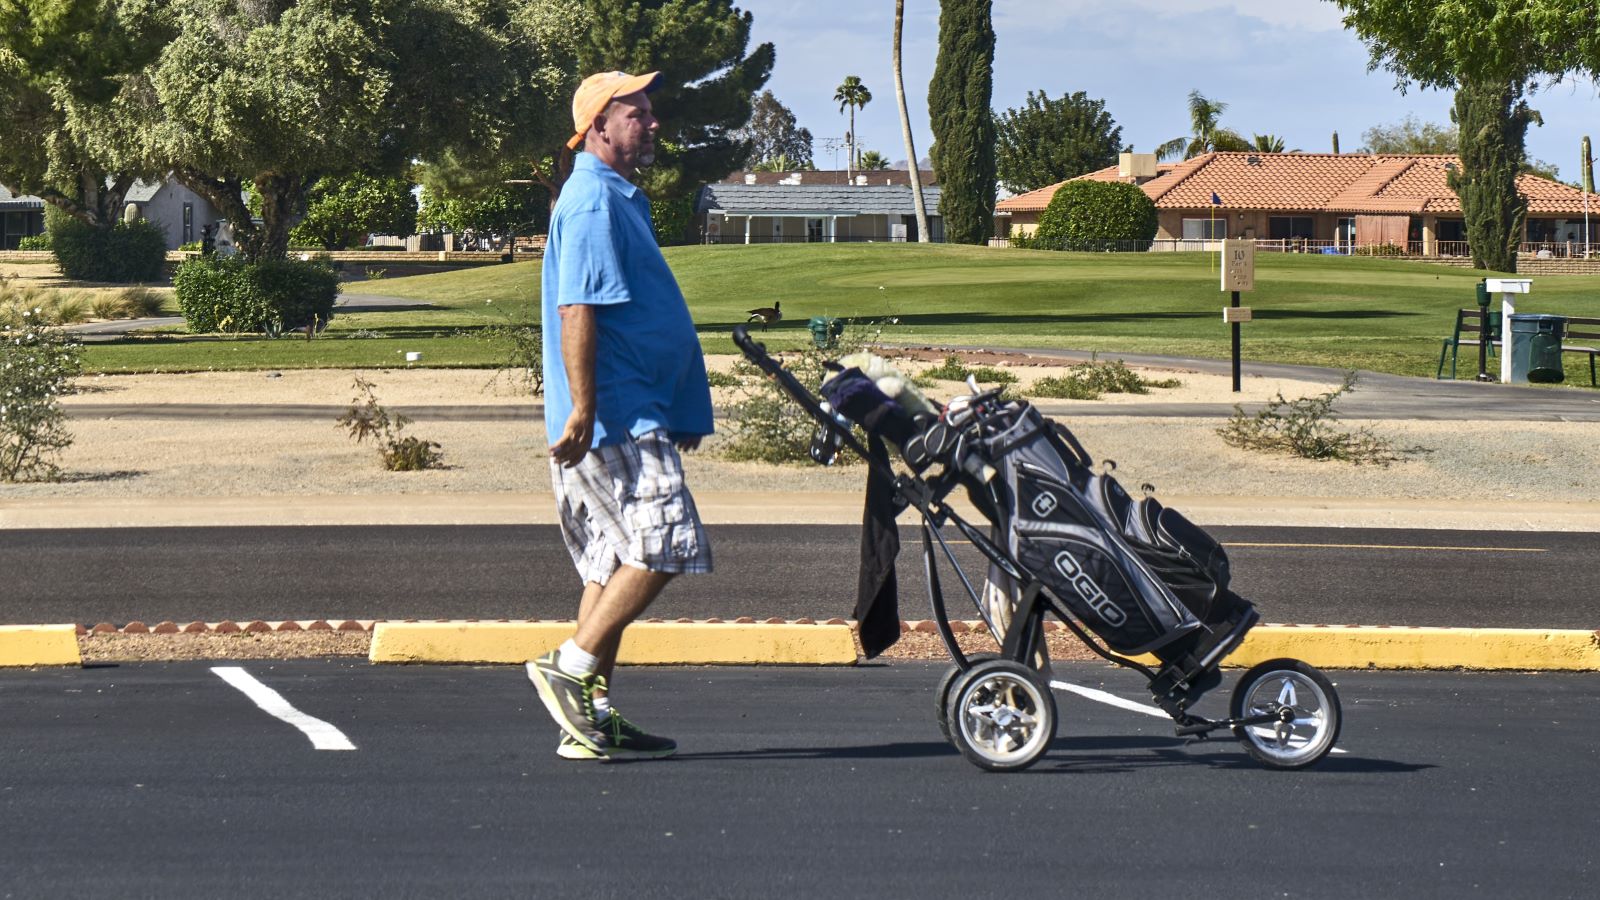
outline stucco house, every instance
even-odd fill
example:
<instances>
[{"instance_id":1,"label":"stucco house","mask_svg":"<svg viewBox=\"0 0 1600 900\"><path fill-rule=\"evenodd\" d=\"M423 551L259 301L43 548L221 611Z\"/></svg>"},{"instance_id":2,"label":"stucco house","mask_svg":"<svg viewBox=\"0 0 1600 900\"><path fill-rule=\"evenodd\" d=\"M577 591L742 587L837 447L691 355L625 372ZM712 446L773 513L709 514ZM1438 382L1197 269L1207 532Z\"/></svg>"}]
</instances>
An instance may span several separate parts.
<instances>
[{"instance_id":1,"label":"stucco house","mask_svg":"<svg viewBox=\"0 0 1600 900\"><path fill-rule=\"evenodd\" d=\"M897 242L918 240L914 203L906 171L855 172L848 180L844 172L736 173L726 181L703 186L697 196L695 209L701 240L706 243ZM924 173L923 193L932 241L943 242L943 223L938 213L940 192L930 173Z\"/></svg>"},{"instance_id":2,"label":"stucco house","mask_svg":"<svg viewBox=\"0 0 1600 900\"><path fill-rule=\"evenodd\" d=\"M215 224L220 217L209 201L185 187L172 177L151 183L136 182L125 198L125 205L136 207L140 216L160 228L165 235L167 250L176 250L180 245L201 239L202 226ZM0 249L14 250L22 237L44 233L44 201L38 197L14 194L0 185Z\"/></svg>"},{"instance_id":3,"label":"stucco house","mask_svg":"<svg viewBox=\"0 0 1600 900\"><path fill-rule=\"evenodd\" d=\"M44 231L43 212L44 203L40 198L14 194L4 186L0 184L0 250L16 250L22 238L40 234Z\"/></svg>"},{"instance_id":4,"label":"stucco house","mask_svg":"<svg viewBox=\"0 0 1600 900\"><path fill-rule=\"evenodd\" d=\"M1117 165L1081 176L1085 180L1134 182L1154 201L1158 214L1157 249L1201 249L1207 241L1227 237L1279 242L1283 248L1343 252L1359 247L1388 246L1412 256L1467 256L1468 252L1460 202L1446 181L1448 172L1461 164L1456 156L1218 152L1177 163L1160 164L1153 177L1134 178ZM1593 242L1600 243L1600 196L1535 175L1523 174L1517 177L1517 190L1529 203L1523 250L1556 256L1581 255L1585 238L1585 209L1592 216ZM1030 233L1061 183L1007 199L997 204L997 233Z\"/></svg>"}]
</instances>

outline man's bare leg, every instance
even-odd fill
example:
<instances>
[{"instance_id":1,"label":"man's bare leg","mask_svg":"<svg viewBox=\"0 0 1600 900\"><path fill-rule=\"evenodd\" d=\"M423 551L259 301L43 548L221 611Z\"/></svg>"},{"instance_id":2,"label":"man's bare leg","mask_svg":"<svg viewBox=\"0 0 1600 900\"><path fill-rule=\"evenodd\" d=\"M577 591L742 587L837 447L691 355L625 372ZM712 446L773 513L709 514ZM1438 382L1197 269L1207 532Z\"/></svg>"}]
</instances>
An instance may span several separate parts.
<instances>
[{"instance_id":1,"label":"man's bare leg","mask_svg":"<svg viewBox=\"0 0 1600 900\"><path fill-rule=\"evenodd\" d=\"M673 577L672 573L654 572L621 564L604 587L593 582L586 584L580 607L574 642L582 649L598 658L596 672L610 682L623 632L650 604Z\"/></svg>"}]
</instances>

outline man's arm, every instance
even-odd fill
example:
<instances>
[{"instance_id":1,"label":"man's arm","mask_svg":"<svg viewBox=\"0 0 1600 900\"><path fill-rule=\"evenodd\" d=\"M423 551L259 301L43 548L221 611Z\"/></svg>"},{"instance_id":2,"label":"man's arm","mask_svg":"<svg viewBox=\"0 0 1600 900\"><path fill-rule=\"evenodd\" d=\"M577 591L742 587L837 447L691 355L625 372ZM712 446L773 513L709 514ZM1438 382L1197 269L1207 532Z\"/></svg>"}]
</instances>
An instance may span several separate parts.
<instances>
[{"instance_id":1,"label":"man's arm","mask_svg":"<svg viewBox=\"0 0 1600 900\"><path fill-rule=\"evenodd\" d=\"M595 415L595 382L596 330L594 307L584 304L572 304L558 307L561 323L562 356L572 401L572 409L560 439L550 447L551 456L565 467L575 467L589 452L593 440Z\"/></svg>"}]
</instances>

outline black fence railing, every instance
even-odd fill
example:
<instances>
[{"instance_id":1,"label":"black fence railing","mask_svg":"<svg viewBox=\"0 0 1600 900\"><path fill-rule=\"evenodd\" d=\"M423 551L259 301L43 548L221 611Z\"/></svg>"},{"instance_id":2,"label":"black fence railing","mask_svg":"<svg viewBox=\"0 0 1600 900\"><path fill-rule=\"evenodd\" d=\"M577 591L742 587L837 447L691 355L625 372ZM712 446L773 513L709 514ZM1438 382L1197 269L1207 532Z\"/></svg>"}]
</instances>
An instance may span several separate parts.
<instances>
[{"instance_id":1,"label":"black fence railing","mask_svg":"<svg viewBox=\"0 0 1600 900\"><path fill-rule=\"evenodd\" d=\"M831 238L800 235L745 235L741 232L716 233L708 233L703 236L703 244L792 244L815 243L867 243L890 242L897 243L916 242L915 236L895 235L888 234L850 235L837 235Z\"/></svg>"}]
</instances>

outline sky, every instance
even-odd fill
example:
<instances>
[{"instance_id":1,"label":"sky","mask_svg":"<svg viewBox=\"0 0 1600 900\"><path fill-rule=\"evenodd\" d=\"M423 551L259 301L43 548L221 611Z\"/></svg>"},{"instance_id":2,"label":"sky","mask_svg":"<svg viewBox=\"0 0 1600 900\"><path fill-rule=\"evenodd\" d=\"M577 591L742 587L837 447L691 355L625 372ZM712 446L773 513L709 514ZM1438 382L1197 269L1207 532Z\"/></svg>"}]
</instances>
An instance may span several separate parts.
<instances>
[{"instance_id":1,"label":"sky","mask_svg":"<svg viewBox=\"0 0 1600 900\"><path fill-rule=\"evenodd\" d=\"M995 51L993 105L997 111L1022 107L1030 89L1056 97L1078 91L1102 100L1135 151L1152 152L1159 143L1188 134L1187 97L1191 89L1228 104L1220 123L1246 136L1271 133L1284 138L1288 149L1329 153L1334 130L1344 153L1359 149L1366 129L1396 123L1408 115L1448 125L1451 93L1412 88L1400 94L1390 72L1368 72L1368 49L1342 27L1339 8L1324 0L994 0ZM846 75L859 75L874 97L856 116L861 146L896 160L906 159L894 95L891 57L894 3L890 0L734 0L754 17L752 45L770 41L776 48L776 65L767 86L813 134L817 167L842 169L846 153L825 143L841 144L849 123L832 97ZM1544 125L1529 128L1529 155L1558 167L1562 180L1577 180L1582 135L1600 140L1600 91L1591 80L1569 80L1542 86L1529 103L1544 116ZM925 97L937 54L938 0L905 0L904 75L918 156L925 156L931 142Z\"/></svg>"}]
</instances>

